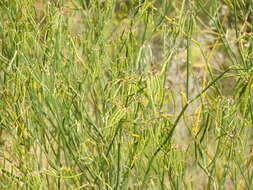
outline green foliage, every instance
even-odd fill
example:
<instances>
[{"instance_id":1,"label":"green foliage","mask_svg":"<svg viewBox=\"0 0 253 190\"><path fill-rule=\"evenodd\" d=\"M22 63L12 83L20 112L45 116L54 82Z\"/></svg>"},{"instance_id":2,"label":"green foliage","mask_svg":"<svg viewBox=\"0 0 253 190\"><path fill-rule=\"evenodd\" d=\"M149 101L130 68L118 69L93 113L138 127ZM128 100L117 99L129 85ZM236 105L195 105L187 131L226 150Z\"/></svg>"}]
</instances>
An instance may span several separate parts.
<instances>
[{"instance_id":1,"label":"green foliage","mask_svg":"<svg viewBox=\"0 0 253 190\"><path fill-rule=\"evenodd\" d=\"M52 1L38 0L17 1L0 1L0 189L143 189L252 189L253 154L252 143L253 106L252 33L252 2L243 0L208 0L184 1L172 0L93 0L56 0Z\"/></svg>"}]
</instances>

